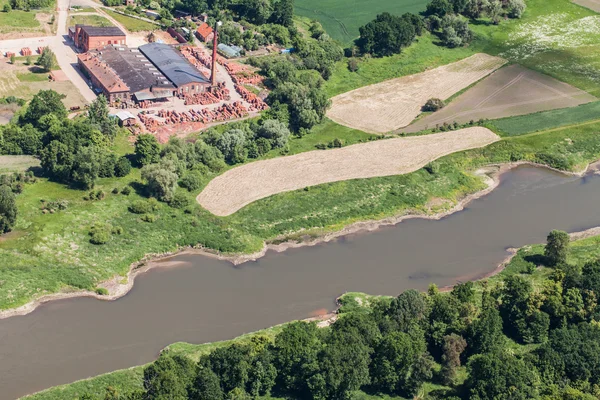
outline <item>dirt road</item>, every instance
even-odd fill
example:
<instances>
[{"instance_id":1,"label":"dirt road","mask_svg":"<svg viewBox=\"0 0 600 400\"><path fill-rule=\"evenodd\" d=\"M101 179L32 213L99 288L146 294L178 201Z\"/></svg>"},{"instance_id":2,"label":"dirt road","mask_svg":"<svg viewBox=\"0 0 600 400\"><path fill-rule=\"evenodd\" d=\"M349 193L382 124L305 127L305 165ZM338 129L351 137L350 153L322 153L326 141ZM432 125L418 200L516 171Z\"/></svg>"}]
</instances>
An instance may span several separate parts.
<instances>
[{"instance_id":1,"label":"dirt road","mask_svg":"<svg viewBox=\"0 0 600 400\"><path fill-rule=\"evenodd\" d=\"M226 216L257 200L282 192L296 190L320 184L345 180L404 174L415 171L430 162L445 155L463 150L485 146L499 140L498 136L488 129L479 126L455 131L421 136L390 139L354 145L338 149L324 151L320 150L303 153L291 156L254 162L232 169L212 180L198 196L197 201L206 209L216 215Z\"/></svg>"}]
</instances>

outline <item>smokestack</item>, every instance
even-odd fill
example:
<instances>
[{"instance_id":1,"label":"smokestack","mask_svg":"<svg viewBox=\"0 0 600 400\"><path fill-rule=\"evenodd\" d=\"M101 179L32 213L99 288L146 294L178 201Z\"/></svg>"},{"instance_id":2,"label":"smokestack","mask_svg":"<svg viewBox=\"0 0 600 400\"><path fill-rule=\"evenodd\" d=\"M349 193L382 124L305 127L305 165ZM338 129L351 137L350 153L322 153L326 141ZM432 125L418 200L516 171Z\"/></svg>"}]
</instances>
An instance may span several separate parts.
<instances>
[{"instance_id":1,"label":"smokestack","mask_svg":"<svg viewBox=\"0 0 600 400\"><path fill-rule=\"evenodd\" d=\"M212 64L211 73L211 86L214 87L216 86L216 59L217 55L218 37L218 27L223 24L220 20L215 23L214 35L213 40Z\"/></svg>"}]
</instances>

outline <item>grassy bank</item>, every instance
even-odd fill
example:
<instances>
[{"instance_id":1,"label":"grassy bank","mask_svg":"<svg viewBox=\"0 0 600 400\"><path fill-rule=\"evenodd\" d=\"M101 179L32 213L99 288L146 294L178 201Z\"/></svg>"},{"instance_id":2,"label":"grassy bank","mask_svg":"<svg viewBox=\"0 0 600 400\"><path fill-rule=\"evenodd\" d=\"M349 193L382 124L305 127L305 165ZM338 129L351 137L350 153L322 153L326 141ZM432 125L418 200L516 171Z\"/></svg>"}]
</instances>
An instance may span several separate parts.
<instances>
[{"instance_id":1,"label":"grassy bank","mask_svg":"<svg viewBox=\"0 0 600 400\"><path fill-rule=\"evenodd\" d=\"M68 26L73 26L77 24L89 25L93 26L102 27L110 27L114 25L106 18L99 15L81 15L73 14L75 15L70 15L69 20Z\"/></svg>"},{"instance_id":2,"label":"grassy bank","mask_svg":"<svg viewBox=\"0 0 600 400\"><path fill-rule=\"evenodd\" d=\"M593 102L574 107L540 112L526 115L497 119L489 122L488 126L503 136L516 136L528 133L540 131L557 127L579 124L584 122L596 120L600 118L600 102Z\"/></svg>"},{"instance_id":3,"label":"grassy bank","mask_svg":"<svg viewBox=\"0 0 600 400\"><path fill-rule=\"evenodd\" d=\"M119 393L125 394L143 387L143 365L117 371L49 389L26 398L30 400L43 400L76 399L84 393L94 396L93 398L103 398L106 387L112 387ZM518 275L532 282L535 289L539 290L543 287L543 283L550 275L552 269L540 266L532 270L530 266L533 260L541 258L545 248L541 244L527 245L520 249L500 273L490 278L475 282L475 292L480 294L485 286L491 288L499 286L506 276ZM219 347L227 346L233 343L245 344L260 337L271 342L286 324L283 324L239 337L232 340L197 345L180 342L168 346L165 351L185 356L195 361ZM580 266L587 262L595 260L600 256L600 236L594 236L589 238L578 240L571 243L568 256L568 263ZM340 313L344 314L368 311L369 304L383 297L381 296L355 292L349 292L340 298ZM400 397L377 396L359 392L354 395L353 400L374 399L402 399ZM537 345L520 345L513 342L509 344L515 353L521 354L532 350ZM423 395L442 386L429 383L424 386ZM465 375L464 366L459 373Z\"/></svg>"}]
</instances>

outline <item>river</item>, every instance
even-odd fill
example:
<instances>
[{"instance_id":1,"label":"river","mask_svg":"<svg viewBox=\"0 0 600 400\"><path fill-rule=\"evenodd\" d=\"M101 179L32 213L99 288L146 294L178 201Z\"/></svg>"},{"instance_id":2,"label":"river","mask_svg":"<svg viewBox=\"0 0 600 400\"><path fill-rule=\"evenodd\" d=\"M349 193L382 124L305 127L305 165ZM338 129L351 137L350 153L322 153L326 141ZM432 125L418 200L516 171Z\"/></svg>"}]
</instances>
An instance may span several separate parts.
<instances>
[{"instance_id":1,"label":"river","mask_svg":"<svg viewBox=\"0 0 600 400\"><path fill-rule=\"evenodd\" d=\"M62 300L44 304L31 314L0 320L0 387L2 399L11 399L55 385L151 361L165 345L179 341L199 343L226 339L294 319L307 318L315 309L334 309L334 298L346 291L361 291L369 293L395 295L408 288L425 289L432 281L440 286L452 284L459 280L474 279L492 271L506 256L506 248L542 242L551 229L577 231L600 225L597 202L600 194L600 176L568 177L543 169L531 167L519 167L503 175L500 186L490 194L470 203L465 210L437 221L414 219L373 232L351 235L326 244L289 250L283 253L270 252L260 260L235 266L227 262L196 255L181 255L170 259L183 262L182 266L154 269L137 277L134 287L128 295L112 303L88 298Z\"/></svg>"}]
</instances>

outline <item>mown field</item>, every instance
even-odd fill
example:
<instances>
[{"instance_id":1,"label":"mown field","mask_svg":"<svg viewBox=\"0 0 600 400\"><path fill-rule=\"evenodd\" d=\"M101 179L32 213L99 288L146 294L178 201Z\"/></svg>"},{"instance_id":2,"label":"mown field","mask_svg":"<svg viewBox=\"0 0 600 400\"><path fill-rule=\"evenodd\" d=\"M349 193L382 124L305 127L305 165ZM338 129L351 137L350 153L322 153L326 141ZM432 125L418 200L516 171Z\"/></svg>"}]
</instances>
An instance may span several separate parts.
<instances>
[{"instance_id":1,"label":"mown field","mask_svg":"<svg viewBox=\"0 0 600 400\"><path fill-rule=\"evenodd\" d=\"M296 0L294 4L295 13L301 16L317 20L322 24L326 31L333 39L337 40L343 44L348 44L359 36L359 27L366 24L378 14L382 12L387 12L400 15L407 12L418 13L425 10L428 0L374 0L370 1L348 0Z\"/></svg>"},{"instance_id":2,"label":"mown field","mask_svg":"<svg viewBox=\"0 0 600 400\"><path fill-rule=\"evenodd\" d=\"M515 136L557 127L578 124L589 121L600 119L600 102L593 102L574 107L560 109L547 111L531 114L493 120L487 124L503 136Z\"/></svg>"},{"instance_id":3,"label":"mown field","mask_svg":"<svg viewBox=\"0 0 600 400\"><path fill-rule=\"evenodd\" d=\"M49 400L76 399L85 393L94 397L91 398L103 398L109 386L121 395L143 388L143 372L144 366L136 366L65 385L58 386L27 397L28 400ZM552 269L540 266L531 273L528 269L532 258L543 256L544 246L539 244L533 244L520 249L507 265L505 269L493 277L480 281L476 281L474 286L477 296L480 296L484 286L490 288L498 285L508 276L518 275L533 283L534 288L541 288L544 281L549 277ZM270 341L280 332L286 324L276 326L241 336L231 340L198 345L180 342L169 345L165 351L171 354L183 355L197 362L201 356L208 354L216 348L227 346L233 343L245 344L250 342L253 338L262 337ZM582 265L600 257L600 235L571 242L568 257L568 262L573 265ZM343 295L340 299L340 313L364 312L369 303L381 296L352 292ZM352 400L366 400L375 399L382 400L403 399L402 397L376 396L358 392L353 395ZM514 353L520 354L530 351L537 345L523 345L510 341L508 345ZM431 391L443 386L425 383L422 395L426 395ZM466 371L464 366L459 369L459 376L466 376ZM260 397L259 400L279 400L275 397Z\"/></svg>"}]
</instances>

